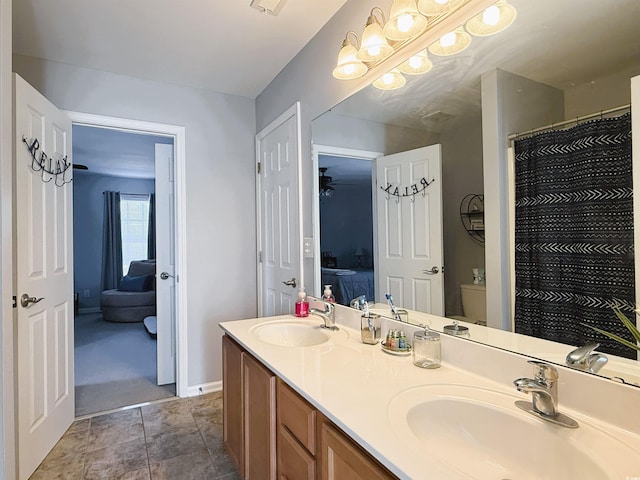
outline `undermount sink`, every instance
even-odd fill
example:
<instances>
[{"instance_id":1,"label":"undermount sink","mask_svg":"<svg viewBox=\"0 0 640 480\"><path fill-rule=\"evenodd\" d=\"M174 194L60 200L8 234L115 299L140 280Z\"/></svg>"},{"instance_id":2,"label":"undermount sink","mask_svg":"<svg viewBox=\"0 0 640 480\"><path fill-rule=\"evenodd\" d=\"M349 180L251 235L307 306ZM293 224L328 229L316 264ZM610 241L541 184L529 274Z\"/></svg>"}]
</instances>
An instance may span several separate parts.
<instances>
[{"instance_id":1,"label":"undermount sink","mask_svg":"<svg viewBox=\"0 0 640 480\"><path fill-rule=\"evenodd\" d=\"M593 480L633 477L639 473L640 451L636 451L607 432L581 420L577 429L564 428L537 418L515 407L514 400L523 400L523 397L477 387L458 385L429 385L408 389L395 396L389 403L388 416L400 437L419 442L424 449L424 453L439 459L466 478L482 480L511 479L525 480L562 479L571 480L581 478Z\"/></svg>"},{"instance_id":2,"label":"undermount sink","mask_svg":"<svg viewBox=\"0 0 640 480\"><path fill-rule=\"evenodd\" d=\"M318 345L328 342L332 338L340 334L340 331L331 331L324 329L320 326L321 320L312 320L292 319L290 320L281 320L262 323L251 328L250 332L262 341L273 345L289 347L306 347Z\"/></svg>"}]
</instances>

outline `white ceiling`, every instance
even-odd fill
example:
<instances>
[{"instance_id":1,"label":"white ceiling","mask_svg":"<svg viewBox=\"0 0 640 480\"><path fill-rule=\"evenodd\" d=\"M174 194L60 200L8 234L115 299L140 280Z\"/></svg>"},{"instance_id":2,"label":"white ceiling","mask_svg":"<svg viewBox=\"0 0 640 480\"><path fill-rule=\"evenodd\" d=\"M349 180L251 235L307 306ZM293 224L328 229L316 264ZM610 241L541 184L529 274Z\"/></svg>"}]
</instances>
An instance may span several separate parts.
<instances>
[{"instance_id":1,"label":"white ceiling","mask_svg":"<svg viewBox=\"0 0 640 480\"><path fill-rule=\"evenodd\" d=\"M249 0L15 0L13 4L13 53L100 70L253 98L257 96L337 11L347 0L286 0L277 17L250 7ZM336 49L341 39L336 39Z\"/></svg>"}]
</instances>

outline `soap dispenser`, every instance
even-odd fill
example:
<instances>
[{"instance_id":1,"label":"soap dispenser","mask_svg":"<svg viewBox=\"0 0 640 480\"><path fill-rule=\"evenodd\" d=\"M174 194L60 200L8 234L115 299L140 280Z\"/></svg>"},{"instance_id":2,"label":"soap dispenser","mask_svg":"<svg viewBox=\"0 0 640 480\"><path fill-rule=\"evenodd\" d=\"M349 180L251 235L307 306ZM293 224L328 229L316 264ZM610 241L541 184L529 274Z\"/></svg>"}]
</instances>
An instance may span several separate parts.
<instances>
[{"instance_id":1,"label":"soap dispenser","mask_svg":"<svg viewBox=\"0 0 640 480\"><path fill-rule=\"evenodd\" d=\"M298 291L298 296L297 300L295 304L295 316L300 317L308 317L309 313L309 304L306 298L306 293L304 287L301 287L299 293Z\"/></svg>"},{"instance_id":2,"label":"soap dispenser","mask_svg":"<svg viewBox=\"0 0 640 480\"><path fill-rule=\"evenodd\" d=\"M335 298L333 294L331 289L331 285L325 285L322 300L327 302L334 303L335 303Z\"/></svg>"}]
</instances>

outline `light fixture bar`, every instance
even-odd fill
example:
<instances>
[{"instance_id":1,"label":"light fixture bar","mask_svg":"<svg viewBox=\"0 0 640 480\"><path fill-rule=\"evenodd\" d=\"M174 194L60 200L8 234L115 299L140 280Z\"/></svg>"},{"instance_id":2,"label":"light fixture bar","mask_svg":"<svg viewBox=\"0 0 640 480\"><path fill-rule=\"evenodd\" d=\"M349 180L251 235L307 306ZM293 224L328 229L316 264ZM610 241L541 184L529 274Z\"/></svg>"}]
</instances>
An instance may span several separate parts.
<instances>
[{"instance_id":1,"label":"light fixture bar","mask_svg":"<svg viewBox=\"0 0 640 480\"><path fill-rule=\"evenodd\" d=\"M251 7L264 12L268 13L272 15L276 15L279 13L286 1L287 0L252 0L250 4Z\"/></svg>"}]
</instances>

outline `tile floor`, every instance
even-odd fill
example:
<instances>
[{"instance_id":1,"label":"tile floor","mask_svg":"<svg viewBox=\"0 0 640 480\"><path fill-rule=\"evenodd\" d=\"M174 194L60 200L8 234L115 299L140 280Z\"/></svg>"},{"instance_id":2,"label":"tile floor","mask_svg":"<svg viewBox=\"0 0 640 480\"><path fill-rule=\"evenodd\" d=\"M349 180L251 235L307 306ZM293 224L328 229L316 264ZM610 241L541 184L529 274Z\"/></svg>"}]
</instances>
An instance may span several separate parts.
<instances>
[{"instance_id":1,"label":"tile floor","mask_svg":"<svg viewBox=\"0 0 640 480\"><path fill-rule=\"evenodd\" d=\"M238 475L232 462L224 451L222 428L222 392L218 392L195 397L178 399L92 417L75 421L32 476L32 480L74 479L145 480L188 480L192 479L239 480Z\"/></svg>"}]
</instances>

